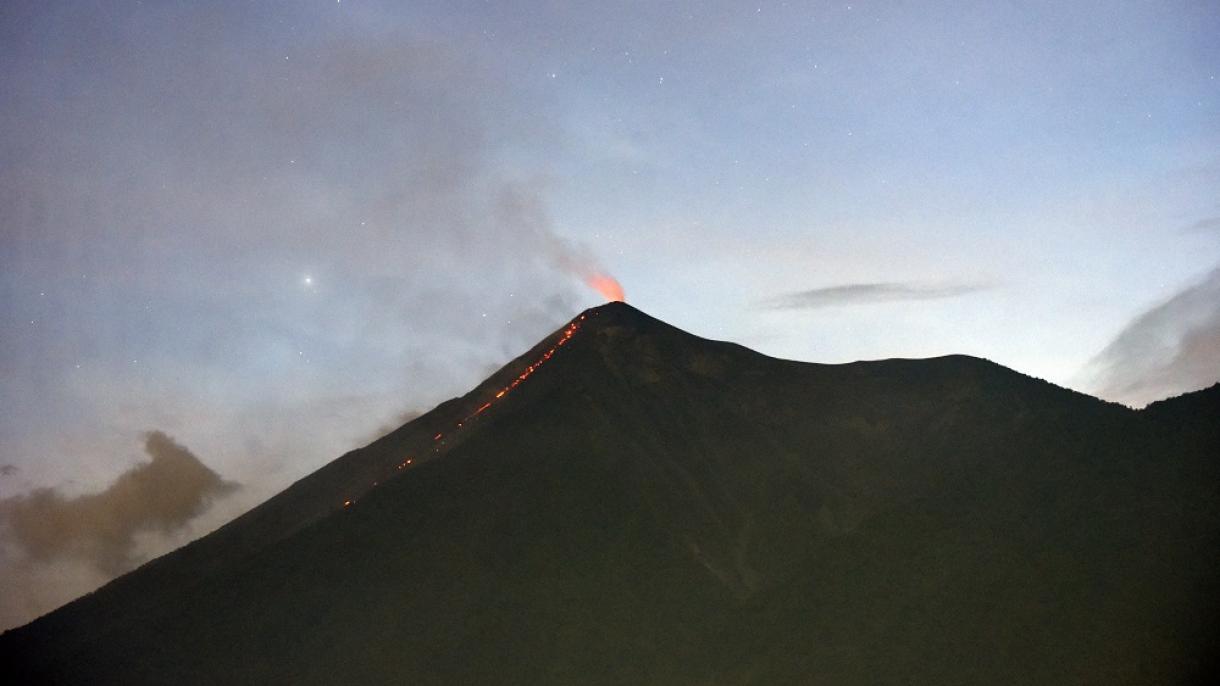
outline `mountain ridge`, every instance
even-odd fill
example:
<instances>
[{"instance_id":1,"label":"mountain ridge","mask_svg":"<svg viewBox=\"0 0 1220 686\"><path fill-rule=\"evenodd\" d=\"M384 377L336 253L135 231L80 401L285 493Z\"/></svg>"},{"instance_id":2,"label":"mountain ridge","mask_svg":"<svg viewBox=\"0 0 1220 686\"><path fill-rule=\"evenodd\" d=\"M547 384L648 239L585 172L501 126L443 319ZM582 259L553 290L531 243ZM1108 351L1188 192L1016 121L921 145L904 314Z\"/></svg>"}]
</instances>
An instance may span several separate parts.
<instances>
[{"instance_id":1,"label":"mountain ridge","mask_svg":"<svg viewBox=\"0 0 1220 686\"><path fill-rule=\"evenodd\" d=\"M88 680L104 683L244 681L305 683L417 681L425 683L800 683L812 678L845 683L962 682L1017 675L1037 683L1144 683L1140 675L1183 676L1210 637L1191 634L1200 612L1197 590L1215 582L1211 557L1197 547L1216 538L1218 513L1211 437L1163 429L1164 421L966 356L824 365L777 360L733 344L697 338L622 303L586 311L468 392L329 464L227 526L3 637L0 648L33 684ZM485 411L474 413L541 358L543 364ZM994 647L974 645L976 636L990 636Z\"/></svg>"}]
</instances>

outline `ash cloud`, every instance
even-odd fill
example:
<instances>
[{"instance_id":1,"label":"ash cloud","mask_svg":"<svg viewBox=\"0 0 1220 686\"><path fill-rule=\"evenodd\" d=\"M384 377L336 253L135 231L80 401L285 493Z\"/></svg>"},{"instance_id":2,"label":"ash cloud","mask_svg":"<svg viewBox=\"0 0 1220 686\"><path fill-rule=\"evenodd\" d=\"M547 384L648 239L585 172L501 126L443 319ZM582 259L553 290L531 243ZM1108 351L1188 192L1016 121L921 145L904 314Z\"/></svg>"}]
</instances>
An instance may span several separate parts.
<instances>
[{"instance_id":1,"label":"ash cloud","mask_svg":"<svg viewBox=\"0 0 1220 686\"><path fill-rule=\"evenodd\" d=\"M61 438L70 417L74 444L111 441L111 428L206 426L206 454L243 456L219 471L238 475L244 491L223 504L271 494L367 438L404 407L428 407L481 381L477 371L507 362L589 303L580 279L597 269L593 252L565 238L548 205L548 166L565 144L546 100L510 87L514 78L477 37L436 40L402 27L353 38L305 34L283 47L265 41L266 23L283 20L254 6L235 7L223 17L196 4L142 6L137 22L110 8L79 7L71 23L89 27L88 38L64 31L64 12L30 17L46 40L18 45L19 59L6 74L24 74L23 84L76 84L65 88L22 87L2 103L9 131L20 131L0 172L0 271L16 282L40 282L48 272L75 275L55 297L56 317L22 329L19 345L0 345L0 394L26 397L27 422L0 443L31 483L62 483L69 472L90 483L73 450L56 450L36 463L34 456ZM35 515L104 509L102 493L74 498L50 489L3 502L0 578L44 580L35 591L62 603L139 560L146 534L161 545L185 513L155 521L135 515L74 527ZM215 506L170 537L176 540L222 512ZM139 360L146 377L133 383L128 367L100 360ZM62 375L63 360L99 359L70 375Z\"/></svg>"},{"instance_id":2,"label":"ash cloud","mask_svg":"<svg viewBox=\"0 0 1220 686\"><path fill-rule=\"evenodd\" d=\"M604 274L605 270L587 247L575 241L558 235L554 232L547 208L540 194L535 189L521 183L509 183L501 189L497 206L497 215L503 225L511 228L519 235L530 238L530 244L539 247L537 254L560 272L574 276L586 282Z\"/></svg>"},{"instance_id":3,"label":"ash cloud","mask_svg":"<svg viewBox=\"0 0 1220 686\"><path fill-rule=\"evenodd\" d=\"M386 370L419 369L398 384L428 391L421 404L460 390L472 380L460 370L503 359L499 343L517 353L588 304L580 280L600 271L592 252L564 237L547 206L548 166L565 145L545 101L505 86L513 80L477 40L436 41L400 28L357 40L307 39L282 52L245 38L247 27L265 19L258 11L233 16L235 26L217 23L209 10L162 6L141 17L141 35L103 11L94 17L104 55L143 54L151 37L158 59L87 59L99 67L79 74L91 96L13 98L16 114L45 146L0 170L0 205L16 231L2 261L18 275L58 271L88 273L90 290L62 304L73 329L54 343L72 356L72 334L86 330L105 345L129 345L125 319L144 317L142 292L167 319L156 323L198 370L266 379L267 359L278 345L304 357L326 345L334 355L308 358L333 370L342 356L351 386L387 385ZM62 125L91 135L68 142L45 125L47 109L60 114ZM159 104L154 118L131 97L132 91ZM30 62L47 83L60 76L40 61ZM306 273L314 280L307 300L297 287ZM81 47L66 40L53 48L72 56ZM58 245L80 247L63 265ZM144 359L161 350L131 350L130 359ZM12 359L14 369L28 368L36 360ZM336 392L311 388L311 399Z\"/></svg>"},{"instance_id":4,"label":"ash cloud","mask_svg":"<svg viewBox=\"0 0 1220 686\"><path fill-rule=\"evenodd\" d=\"M1082 371L1083 383L1101 397L1139 407L1157 400L1206 387L1220 380L1220 265L1198 281L1186 287L1164 302L1149 309L1132 320Z\"/></svg>"},{"instance_id":5,"label":"ash cloud","mask_svg":"<svg viewBox=\"0 0 1220 686\"><path fill-rule=\"evenodd\" d=\"M918 301L954 298L989 290L991 286L983 284L931 284L888 282L847 284L813 289L777 296L761 302L759 306L763 309L783 310L804 309L814 309L828 307L902 301Z\"/></svg>"},{"instance_id":6,"label":"ash cloud","mask_svg":"<svg viewBox=\"0 0 1220 686\"><path fill-rule=\"evenodd\" d=\"M162 432L152 431L145 435L144 449L151 461L131 467L102 492L69 497L53 489L42 488L0 501L0 529L5 539L33 563L46 563L64 559L86 563L105 576L114 576L129 570L142 560L137 551L138 537L143 534L172 535L207 510L213 501L236 490L238 485L223 479L187 449Z\"/></svg>"}]
</instances>

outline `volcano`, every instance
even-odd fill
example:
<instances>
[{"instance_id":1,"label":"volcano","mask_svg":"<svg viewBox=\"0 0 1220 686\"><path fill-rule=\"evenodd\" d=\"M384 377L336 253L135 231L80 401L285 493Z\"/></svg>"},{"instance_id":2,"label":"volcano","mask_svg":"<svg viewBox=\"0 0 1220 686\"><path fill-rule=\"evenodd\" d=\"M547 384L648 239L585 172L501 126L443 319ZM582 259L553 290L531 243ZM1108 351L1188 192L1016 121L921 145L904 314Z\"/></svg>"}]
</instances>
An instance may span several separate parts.
<instances>
[{"instance_id":1,"label":"volcano","mask_svg":"<svg viewBox=\"0 0 1220 686\"><path fill-rule=\"evenodd\" d=\"M463 397L452 399L363 448L345 454L224 527L0 638L6 683L123 684L744 684L1185 683L1205 676L1214 650L1220 528L1220 386L1132 411L968 356L823 365L773 359L734 344L698 339L618 301L584 312Z\"/></svg>"}]
</instances>

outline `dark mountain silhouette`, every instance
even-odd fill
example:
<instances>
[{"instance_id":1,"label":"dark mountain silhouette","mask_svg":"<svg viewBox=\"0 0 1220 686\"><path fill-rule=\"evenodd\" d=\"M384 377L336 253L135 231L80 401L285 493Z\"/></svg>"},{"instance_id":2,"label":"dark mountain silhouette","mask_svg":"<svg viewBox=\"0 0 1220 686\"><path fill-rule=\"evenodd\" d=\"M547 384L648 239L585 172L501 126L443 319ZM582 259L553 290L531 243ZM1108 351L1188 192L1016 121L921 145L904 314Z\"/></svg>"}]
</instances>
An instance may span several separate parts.
<instances>
[{"instance_id":1,"label":"dark mountain silhouette","mask_svg":"<svg viewBox=\"0 0 1220 686\"><path fill-rule=\"evenodd\" d=\"M1136 411L1051 385L981 359L960 356L823 365L776 360L732 344L704 341L618 302L588 311L471 392L340 458L225 527L0 638L7 683L552 684L1128 684L1189 682L1206 674L1205 656L1214 650L1220 520L1216 387Z\"/></svg>"}]
</instances>

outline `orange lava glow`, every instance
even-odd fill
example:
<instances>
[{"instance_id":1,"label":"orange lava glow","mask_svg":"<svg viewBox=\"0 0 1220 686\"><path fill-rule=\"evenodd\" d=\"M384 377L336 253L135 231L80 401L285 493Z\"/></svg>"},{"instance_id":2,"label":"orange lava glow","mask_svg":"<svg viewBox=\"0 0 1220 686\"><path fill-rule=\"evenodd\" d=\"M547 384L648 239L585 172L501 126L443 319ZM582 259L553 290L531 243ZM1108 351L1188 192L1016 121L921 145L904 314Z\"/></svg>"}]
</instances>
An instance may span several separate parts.
<instances>
[{"instance_id":1,"label":"orange lava glow","mask_svg":"<svg viewBox=\"0 0 1220 686\"><path fill-rule=\"evenodd\" d=\"M528 366L506 386L500 389L495 393L493 398L479 407L470 415L463 419L463 422L469 421L492 407L494 403L503 398L533 374L546 362L551 359L559 348L567 343L575 334L586 316L582 315L578 319L571 322L563 331L552 347L542 354L540 358ZM463 424L459 423L459 427Z\"/></svg>"},{"instance_id":2,"label":"orange lava glow","mask_svg":"<svg viewBox=\"0 0 1220 686\"><path fill-rule=\"evenodd\" d=\"M571 341L587 316L583 315L569 323L552 346L547 350L533 363L527 366L507 385L495 392L493 397L482 404L472 413L456 423L455 431L460 431L464 425L491 408L532 375L556 354L559 348ZM609 298L622 301L622 289L613 278L606 276L593 279L589 283ZM396 465L396 470L402 470L413 464L413 458L408 457ZM433 438L433 442L439 442L444 436L444 432L437 432ZM343 504L344 508L351 507L353 500L346 500ZM375 480L371 487L375 487L379 484ZM439 446L435 451L440 452Z\"/></svg>"},{"instance_id":3,"label":"orange lava glow","mask_svg":"<svg viewBox=\"0 0 1220 686\"><path fill-rule=\"evenodd\" d=\"M625 293L620 283L614 278L606 274L598 273L586 278L586 284L598 292L609 301L626 302Z\"/></svg>"}]
</instances>

